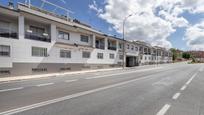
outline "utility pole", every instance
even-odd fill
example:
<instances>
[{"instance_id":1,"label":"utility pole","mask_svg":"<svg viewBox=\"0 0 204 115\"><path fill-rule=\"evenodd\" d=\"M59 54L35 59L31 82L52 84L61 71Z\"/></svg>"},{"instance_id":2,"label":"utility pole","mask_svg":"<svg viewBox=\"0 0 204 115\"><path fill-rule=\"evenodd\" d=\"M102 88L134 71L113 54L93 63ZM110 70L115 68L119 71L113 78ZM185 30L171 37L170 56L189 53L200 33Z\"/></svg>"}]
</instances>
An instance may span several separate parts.
<instances>
[{"instance_id":1,"label":"utility pole","mask_svg":"<svg viewBox=\"0 0 204 115\"><path fill-rule=\"evenodd\" d=\"M131 14L129 15L123 19L123 70L125 67L125 56L126 58L125 53L125 23L127 19L133 15L134 14Z\"/></svg>"}]
</instances>

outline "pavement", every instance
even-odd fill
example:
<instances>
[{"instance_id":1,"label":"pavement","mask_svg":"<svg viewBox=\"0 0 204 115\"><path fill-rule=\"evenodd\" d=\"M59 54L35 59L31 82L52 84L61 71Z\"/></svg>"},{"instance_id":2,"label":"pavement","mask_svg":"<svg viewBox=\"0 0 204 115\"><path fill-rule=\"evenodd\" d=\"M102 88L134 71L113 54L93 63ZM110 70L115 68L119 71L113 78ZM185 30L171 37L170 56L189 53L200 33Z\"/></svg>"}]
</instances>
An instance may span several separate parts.
<instances>
[{"instance_id":1,"label":"pavement","mask_svg":"<svg viewBox=\"0 0 204 115\"><path fill-rule=\"evenodd\" d=\"M0 115L74 115L204 115L204 83L204 64L193 64L180 63L176 64L167 64L156 66L144 66L140 68L134 68L122 70L117 70L94 72L81 74L65 75L58 77L48 77L40 79L30 79L18 81L4 82L0 82Z\"/></svg>"},{"instance_id":2,"label":"pavement","mask_svg":"<svg viewBox=\"0 0 204 115\"><path fill-rule=\"evenodd\" d=\"M40 74L32 75L16 76L4 77L0 77L0 82L6 82L15 81L22 80L37 79L41 78L54 77L59 77L67 75L85 74L87 73L98 72L112 71L117 70L122 70L123 68L121 67L119 68L112 68L100 69L86 70L76 71L62 72L54 73ZM146 66L141 66L131 67L125 68L125 70L130 69L132 69L137 68L137 69L141 68L154 67L158 65L144 65Z\"/></svg>"}]
</instances>

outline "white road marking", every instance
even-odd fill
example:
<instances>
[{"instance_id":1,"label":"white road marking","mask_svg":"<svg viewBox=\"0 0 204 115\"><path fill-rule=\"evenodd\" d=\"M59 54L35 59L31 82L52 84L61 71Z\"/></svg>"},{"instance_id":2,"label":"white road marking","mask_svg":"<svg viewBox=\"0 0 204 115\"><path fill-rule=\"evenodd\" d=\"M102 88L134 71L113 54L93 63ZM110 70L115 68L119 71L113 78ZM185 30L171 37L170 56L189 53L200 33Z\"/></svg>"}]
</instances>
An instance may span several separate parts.
<instances>
[{"instance_id":1,"label":"white road marking","mask_svg":"<svg viewBox=\"0 0 204 115\"><path fill-rule=\"evenodd\" d=\"M187 86L185 85L183 86L182 86L180 90L182 91L186 89Z\"/></svg>"},{"instance_id":2,"label":"white road marking","mask_svg":"<svg viewBox=\"0 0 204 115\"><path fill-rule=\"evenodd\" d=\"M127 81L126 81L119 83L111 85L110 85L103 87L95 89L82 92L77 93L75 94L69 95L62 97L46 101L30 105L14 109L3 112L0 113L0 115L10 115L19 113L25 111L30 110L36 108L37 108L51 104L67 100L78 97L86 95L97 92L112 88L120 86L131 83L136 81L145 79L152 78L152 76L148 76L140 78L139 78Z\"/></svg>"},{"instance_id":3,"label":"white road marking","mask_svg":"<svg viewBox=\"0 0 204 115\"><path fill-rule=\"evenodd\" d=\"M141 72L145 71L159 69L163 67L155 67L157 68L144 69L135 71L125 72L121 73L111 74L99 76L92 77L84 78L87 79L93 79L100 78L109 77L113 76L126 74L133 73Z\"/></svg>"},{"instance_id":4,"label":"white road marking","mask_svg":"<svg viewBox=\"0 0 204 115\"><path fill-rule=\"evenodd\" d=\"M5 82L0 82L0 85L3 84L11 83L8 81Z\"/></svg>"},{"instance_id":5,"label":"white road marking","mask_svg":"<svg viewBox=\"0 0 204 115\"><path fill-rule=\"evenodd\" d=\"M174 100L178 99L178 97L179 97L181 93L177 93L171 98Z\"/></svg>"},{"instance_id":6,"label":"white road marking","mask_svg":"<svg viewBox=\"0 0 204 115\"><path fill-rule=\"evenodd\" d=\"M196 77L197 73L195 73L186 83L186 85L189 85L194 78Z\"/></svg>"},{"instance_id":7,"label":"white road marking","mask_svg":"<svg viewBox=\"0 0 204 115\"><path fill-rule=\"evenodd\" d=\"M73 82L78 80L79 79L75 79L73 80L67 80L64 82L68 83Z\"/></svg>"},{"instance_id":8,"label":"white road marking","mask_svg":"<svg viewBox=\"0 0 204 115\"><path fill-rule=\"evenodd\" d=\"M162 109L155 115L165 115L165 114L171 106L172 105L166 104L162 107Z\"/></svg>"},{"instance_id":9,"label":"white road marking","mask_svg":"<svg viewBox=\"0 0 204 115\"><path fill-rule=\"evenodd\" d=\"M43 84L39 84L35 86L41 87L44 86L53 85L55 83L47 83Z\"/></svg>"},{"instance_id":10,"label":"white road marking","mask_svg":"<svg viewBox=\"0 0 204 115\"><path fill-rule=\"evenodd\" d=\"M17 90L23 89L25 87L19 87L15 88L7 89L0 90L0 92L4 92Z\"/></svg>"}]
</instances>

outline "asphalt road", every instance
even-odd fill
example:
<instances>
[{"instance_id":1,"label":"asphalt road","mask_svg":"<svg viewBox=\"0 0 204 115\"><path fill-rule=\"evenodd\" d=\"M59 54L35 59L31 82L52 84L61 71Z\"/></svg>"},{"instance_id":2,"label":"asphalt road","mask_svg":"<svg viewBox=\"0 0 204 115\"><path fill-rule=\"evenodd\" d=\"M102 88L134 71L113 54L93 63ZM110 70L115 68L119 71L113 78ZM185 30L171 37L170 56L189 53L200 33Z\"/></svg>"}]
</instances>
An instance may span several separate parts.
<instances>
[{"instance_id":1,"label":"asphalt road","mask_svg":"<svg viewBox=\"0 0 204 115\"><path fill-rule=\"evenodd\" d=\"M204 64L190 64L181 63L177 64L168 64L156 66L147 66L132 68L130 69L91 73L48 78L38 79L34 79L22 81L4 82L0 82L0 115L13 115L11 114L20 115L204 115Z\"/></svg>"}]
</instances>

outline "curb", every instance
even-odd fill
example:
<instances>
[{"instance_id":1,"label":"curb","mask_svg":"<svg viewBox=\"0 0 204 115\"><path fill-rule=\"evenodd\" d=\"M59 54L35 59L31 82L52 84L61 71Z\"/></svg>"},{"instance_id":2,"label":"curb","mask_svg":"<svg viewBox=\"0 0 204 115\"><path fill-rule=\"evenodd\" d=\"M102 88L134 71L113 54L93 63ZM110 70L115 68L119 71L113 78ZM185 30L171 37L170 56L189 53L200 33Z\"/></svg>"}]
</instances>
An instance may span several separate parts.
<instances>
[{"instance_id":1,"label":"curb","mask_svg":"<svg viewBox=\"0 0 204 115\"><path fill-rule=\"evenodd\" d=\"M114 70L119 70L123 68L112 68L110 69L98 69L94 70L82 71L66 72L67 73L58 73L46 74L32 75L22 76L10 77L0 78L0 82L4 82L15 81L21 80L34 79L40 78L55 77L59 77L57 76L61 77L59 76L70 75L81 74L95 72L109 71Z\"/></svg>"}]
</instances>

